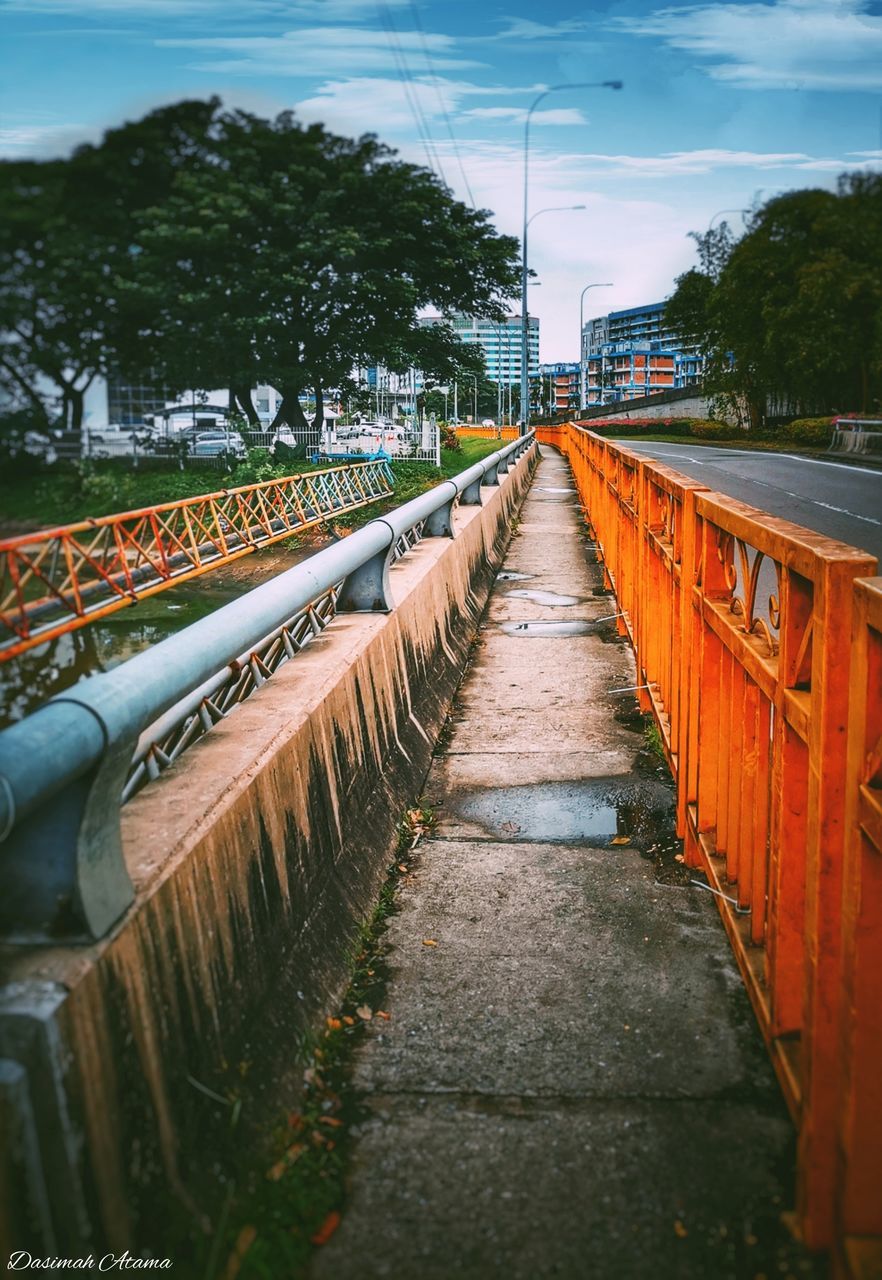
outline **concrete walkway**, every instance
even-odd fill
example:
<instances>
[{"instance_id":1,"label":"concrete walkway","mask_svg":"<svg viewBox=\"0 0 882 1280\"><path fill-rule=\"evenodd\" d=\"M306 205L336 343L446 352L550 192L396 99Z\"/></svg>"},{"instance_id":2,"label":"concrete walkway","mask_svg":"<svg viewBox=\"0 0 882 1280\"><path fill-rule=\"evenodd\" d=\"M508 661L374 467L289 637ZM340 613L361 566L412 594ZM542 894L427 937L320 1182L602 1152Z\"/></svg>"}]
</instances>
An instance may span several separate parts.
<instances>
[{"instance_id":1,"label":"concrete walkway","mask_svg":"<svg viewBox=\"0 0 882 1280\"><path fill-rule=\"evenodd\" d=\"M454 711L452 736L426 784L426 800L440 807L436 837L426 843L389 930L389 1023L375 1019L357 1062L354 1083L365 1104L342 1225L313 1262L314 1280L536 1280L546 1277L723 1279L796 1276L810 1271L779 1220L789 1201L792 1133L713 903L674 859L669 787L615 688L634 683L630 651L603 617L615 611L588 548L568 466L547 449L489 608L475 657Z\"/></svg>"}]
</instances>

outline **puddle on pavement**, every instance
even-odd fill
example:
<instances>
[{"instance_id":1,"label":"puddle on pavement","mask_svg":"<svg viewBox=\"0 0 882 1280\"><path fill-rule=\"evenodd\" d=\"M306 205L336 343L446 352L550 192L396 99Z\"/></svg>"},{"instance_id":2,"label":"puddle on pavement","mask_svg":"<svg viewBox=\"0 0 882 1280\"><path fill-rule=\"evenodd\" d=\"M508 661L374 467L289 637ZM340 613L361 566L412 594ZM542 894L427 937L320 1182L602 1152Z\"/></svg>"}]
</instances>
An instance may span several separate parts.
<instances>
[{"instance_id":1,"label":"puddle on pavement","mask_svg":"<svg viewBox=\"0 0 882 1280\"><path fill-rule=\"evenodd\" d=\"M568 487L536 486L534 491L558 494L576 494L576 490L573 486Z\"/></svg>"},{"instance_id":2,"label":"puddle on pavement","mask_svg":"<svg viewBox=\"0 0 882 1280\"><path fill-rule=\"evenodd\" d=\"M551 782L457 792L444 803L449 816L480 825L490 838L510 842L531 842L569 844L587 843L593 847L607 847L611 854L633 850L655 863L657 879L663 883L686 884L690 874L676 858L683 848L674 831L674 794L670 783L633 774L621 777Z\"/></svg>"},{"instance_id":3,"label":"puddle on pavement","mask_svg":"<svg viewBox=\"0 0 882 1280\"><path fill-rule=\"evenodd\" d=\"M515 589L506 593L508 597L528 600L534 603L554 607L569 607L582 602L583 597L570 596L548 591L525 589Z\"/></svg>"},{"instance_id":4,"label":"puddle on pavement","mask_svg":"<svg viewBox=\"0 0 882 1280\"><path fill-rule=\"evenodd\" d=\"M507 633L527 638L564 638L581 635L598 634L599 629L607 624L584 620L561 621L549 620L535 620L537 621L505 622L500 624L502 630Z\"/></svg>"},{"instance_id":5,"label":"puddle on pavement","mask_svg":"<svg viewBox=\"0 0 882 1280\"><path fill-rule=\"evenodd\" d=\"M535 575L521 573L513 571L502 571L497 576L497 581L524 581L532 579Z\"/></svg>"}]
</instances>

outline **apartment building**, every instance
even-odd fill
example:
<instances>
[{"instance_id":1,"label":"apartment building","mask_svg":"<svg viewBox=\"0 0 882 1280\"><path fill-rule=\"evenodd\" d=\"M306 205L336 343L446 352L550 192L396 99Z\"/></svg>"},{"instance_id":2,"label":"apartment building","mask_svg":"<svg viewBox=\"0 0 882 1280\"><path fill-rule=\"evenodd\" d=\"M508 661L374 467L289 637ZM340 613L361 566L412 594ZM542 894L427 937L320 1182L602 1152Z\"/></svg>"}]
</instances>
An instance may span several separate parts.
<instances>
[{"instance_id":1,"label":"apartment building","mask_svg":"<svg viewBox=\"0 0 882 1280\"><path fill-rule=\"evenodd\" d=\"M613 312L588 322L582 333L582 352L584 368L585 404L589 406L639 398L653 393L698 384L702 375L704 359L693 344L685 343L665 323L663 301Z\"/></svg>"},{"instance_id":2,"label":"apartment building","mask_svg":"<svg viewBox=\"0 0 882 1280\"><path fill-rule=\"evenodd\" d=\"M504 386L519 384L521 375L522 319L520 314L509 314L500 322L457 314L449 321L444 317L436 315L420 319L422 326L450 322L461 341L480 346L483 352L487 376L490 380ZM540 329L538 317L528 315L528 372L531 377L539 373L539 339Z\"/></svg>"},{"instance_id":3,"label":"apartment building","mask_svg":"<svg viewBox=\"0 0 882 1280\"><path fill-rule=\"evenodd\" d=\"M540 364L538 375L530 380L536 385L532 395L533 401L539 405L542 411L550 414L572 412L579 407L580 384L580 370L578 362Z\"/></svg>"}]
</instances>

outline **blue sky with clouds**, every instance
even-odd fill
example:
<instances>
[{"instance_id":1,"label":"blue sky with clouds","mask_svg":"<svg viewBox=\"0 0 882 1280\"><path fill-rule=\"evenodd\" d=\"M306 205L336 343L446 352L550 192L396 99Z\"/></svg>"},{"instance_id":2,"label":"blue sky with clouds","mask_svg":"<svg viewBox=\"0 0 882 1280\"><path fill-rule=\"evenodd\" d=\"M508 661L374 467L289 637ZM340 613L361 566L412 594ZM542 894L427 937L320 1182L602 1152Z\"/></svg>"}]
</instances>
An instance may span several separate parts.
<instances>
[{"instance_id":1,"label":"blue sky with clouds","mask_svg":"<svg viewBox=\"0 0 882 1280\"><path fill-rule=\"evenodd\" d=\"M268 114L288 107L343 134L372 130L416 162L437 164L459 197L493 210L499 228L518 235L521 221L523 115L538 90L553 83L622 79L624 90L574 89L551 94L533 117L530 208L582 204L585 210L545 214L531 226L530 261L543 285L531 291L531 305L542 321L542 359L575 359L578 349L579 295L584 284L610 280L614 287L587 294L586 316L662 298L694 259L688 230L704 227L720 209L740 209L783 188L832 184L843 170L882 163L882 0L739 0L675 3L660 0L547 0L543 6L521 0L142 0L0 0L3 60L0 84L0 149L4 155L51 154L163 102L218 93L228 103ZM430 133L428 157L420 125Z\"/></svg>"}]
</instances>

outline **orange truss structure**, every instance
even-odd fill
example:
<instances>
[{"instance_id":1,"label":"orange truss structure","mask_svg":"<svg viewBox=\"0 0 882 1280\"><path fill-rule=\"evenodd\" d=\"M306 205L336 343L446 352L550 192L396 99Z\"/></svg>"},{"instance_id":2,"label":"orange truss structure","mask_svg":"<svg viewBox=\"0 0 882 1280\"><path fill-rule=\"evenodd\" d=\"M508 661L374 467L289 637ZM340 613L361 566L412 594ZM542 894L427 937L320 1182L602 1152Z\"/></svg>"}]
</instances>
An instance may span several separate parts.
<instances>
[{"instance_id":1,"label":"orange truss structure","mask_svg":"<svg viewBox=\"0 0 882 1280\"><path fill-rule=\"evenodd\" d=\"M0 541L0 662L177 584L200 575L335 516L367 505L392 493L392 471L385 459L294 475L68 525Z\"/></svg>"}]
</instances>

